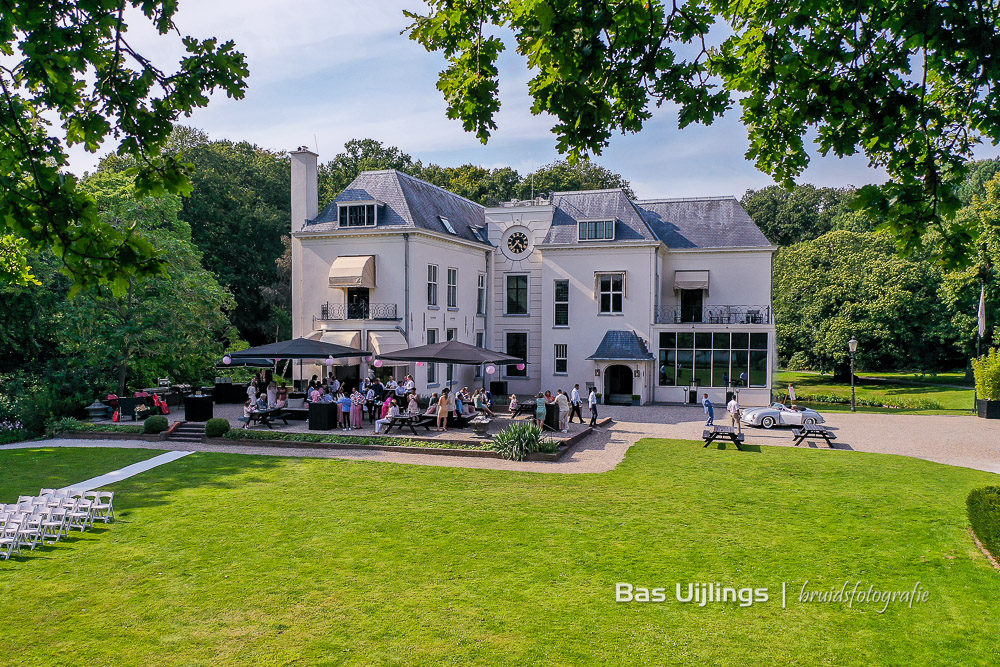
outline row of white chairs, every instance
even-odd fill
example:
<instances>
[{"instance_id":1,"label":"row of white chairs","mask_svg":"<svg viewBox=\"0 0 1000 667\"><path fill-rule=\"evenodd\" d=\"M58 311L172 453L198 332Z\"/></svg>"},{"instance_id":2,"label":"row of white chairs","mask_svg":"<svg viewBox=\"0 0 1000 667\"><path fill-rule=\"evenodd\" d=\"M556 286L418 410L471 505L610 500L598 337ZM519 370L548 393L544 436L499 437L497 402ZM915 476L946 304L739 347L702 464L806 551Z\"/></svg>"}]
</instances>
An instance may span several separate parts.
<instances>
[{"instance_id":1,"label":"row of white chairs","mask_svg":"<svg viewBox=\"0 0 1000 667\"><path fill-rule=\"evenodd\" d=\"M7 560L15 553L21 555L21 546L28 547L33 551L37 545L53 544L76 527L82 532L92 526L95 521L109 522L115 518L113 503L115 493L108 491L87 491L71 489L56 490L42 488L38 496L20 496L15 504L0 504L0 556Z\"/></svg>"}]
</instances>

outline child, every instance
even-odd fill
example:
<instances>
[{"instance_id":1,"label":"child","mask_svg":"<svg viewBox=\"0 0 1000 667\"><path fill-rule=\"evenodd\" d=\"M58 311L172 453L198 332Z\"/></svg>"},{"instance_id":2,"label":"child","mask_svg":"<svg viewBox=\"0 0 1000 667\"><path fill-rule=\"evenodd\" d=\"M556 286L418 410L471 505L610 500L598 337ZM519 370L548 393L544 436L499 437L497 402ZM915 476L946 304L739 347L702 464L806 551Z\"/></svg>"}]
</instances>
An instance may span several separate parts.
<instances>
[{"instance_id":1,"label":"child","mask_svg":"<svg viewBox=\"0 0 1000 667\"><path fill-rule=\"evenodd\" d=\"M341 396L340 402L341 410L341 425L344 431L350 430L350 417L352 402L350 395L345 391Z\"/></svg>"}]
</instances>

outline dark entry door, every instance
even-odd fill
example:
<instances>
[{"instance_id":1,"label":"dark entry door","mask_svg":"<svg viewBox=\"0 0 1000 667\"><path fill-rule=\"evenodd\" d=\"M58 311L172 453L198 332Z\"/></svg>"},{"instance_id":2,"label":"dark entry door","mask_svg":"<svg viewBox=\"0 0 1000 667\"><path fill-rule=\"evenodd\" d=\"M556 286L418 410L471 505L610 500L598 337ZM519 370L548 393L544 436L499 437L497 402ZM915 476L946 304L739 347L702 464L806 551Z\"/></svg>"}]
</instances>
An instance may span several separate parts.
<instances>
[{"instance_id":1,"label":"dark entry door","mask_svg":"<svg viewBox=\"0 0 1000 667\"><path fill-rule=\"evenodd\" d=\"M369 313L369 288L347 288L347 319L368 319Z\"/></svg>"},{"instance_id":2,"label":"dark entry door","mask_svg":"<svg viewBox=\"0 0 1000 667\"><path fill-rule=\"evenodd\" d=\"M633 376L631 368L621 365L610 366L606 371L605 376L606 403L631 405L631 399L633 392Z\"/></svg>"}]
</instances>

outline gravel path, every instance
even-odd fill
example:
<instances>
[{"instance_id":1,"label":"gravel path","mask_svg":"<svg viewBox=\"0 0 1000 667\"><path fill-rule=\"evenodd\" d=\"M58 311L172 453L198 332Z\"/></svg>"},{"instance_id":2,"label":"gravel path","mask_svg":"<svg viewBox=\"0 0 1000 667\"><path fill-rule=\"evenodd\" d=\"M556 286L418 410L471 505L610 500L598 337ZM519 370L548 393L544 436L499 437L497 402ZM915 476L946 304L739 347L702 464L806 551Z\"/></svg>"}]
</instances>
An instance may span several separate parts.
<instances>
[{"instance_id":1,"label":"gravel path","mask_svg":"<svg viewBox=\"0 0 1000 667\"><path fill-rule=\"evenodd\" d=\"M623 459L628 448L642 437L657 437L699 440L704 426L704 415L696 407L656 406L633 407L601 406L601 417L611 416L615 421L610 427L600 428L579 443L558 462L524 462L363 450L327 450L205 444L182 442L107 441L58 439L9 445L1 448L51 446L97 447L103 446L232 453L380 461L449 467L477 468L552 473L597 473L612 470ZM905 455L946 464L1000 473L1000 421L979 419L971 416L905 415L828 413L826 425L836 432L835 449ZM792 446L792 436L789 428L764 429L746 428L746 444L774 446ZM808 446L826 450L825 442L806 441ZM717 423L727 423L724 416Z\"/></svg>"}]
</instances>

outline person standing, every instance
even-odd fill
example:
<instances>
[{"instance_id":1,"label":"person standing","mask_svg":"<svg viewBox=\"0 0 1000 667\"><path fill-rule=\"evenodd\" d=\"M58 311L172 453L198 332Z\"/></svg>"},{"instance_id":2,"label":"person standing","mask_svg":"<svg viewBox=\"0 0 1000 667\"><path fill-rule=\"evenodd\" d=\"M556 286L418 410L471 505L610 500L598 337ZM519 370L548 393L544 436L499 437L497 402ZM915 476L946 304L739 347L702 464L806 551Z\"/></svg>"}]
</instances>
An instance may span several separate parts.
<instances>
[{"instance_id":1,"label":"person standing","mask_svg":"<svg viewBox=\"0 0 1000 667\"><path fill-rule=\"evenodd\" d=\"M596 388L591 388L588 398L588 404L591 412L590 427L597 427L597 420L598 416L597 403Z\"/></svg>"},{"instance_id":2,"label":"person standing","mask_svg":"<svg viewBox=\"0 0 1000 667\"><path fill-rule=\"evenodd\" d=\"M266 387L266 393L268 406L271 407L275 406L277 402L278 389L276 383L272 380Z\"/></svg>"},{"instance_id":3,"label":"person standing","mask_svg":"<svg viewBox=\"0 0 1000 667\"><path fill-rule=\"evenodd\" d=\"M581 411L582 402L579 389L579 384L575 384L571 394L571 411L569 417L570 423L574 414L578 417L579 423L583 423Z\"/></svg>"},{"instance_id":4,"label":"person standing","mask_svg":"<svg viewBox=\"0 0 1000 667\"><path fill-rule=\"evenodd\" d=\"M741 372L739 377L740 381L740 387L748 387L748 376L746 371Z\"/></svg>"},{"instance_id":5,"label":"person standing","mask_svg":"<svg viewBox=\"0 0 1000 667\"><path fill-rule=\"evenodd\" d=\"M706 426L714 426L714 407L707 393L704 393L702 402L705 414L707 415L707 419Z\"/></svg>"},{"instance_id":6,"label":"person standing","mask_svg":"<svg viewBox=\"0 0 1000 667\"><path fill-rule=\"evenodd\" d=\"M356 388L351 395L351 408L350 410L351 424L352 429L361 429L362 427L363 412L365 401L365 396Z\"/></svg>"},{"instance_id":7,"label":"person standing","mask_svg":"<svg viewBox=\"0 0 1000 667\"><path fill-rule=\"evenodd\" d=\"M442 389L441 395L438 401L437 420L437 427L439 431L447 431L447 422L450 412L449 388L446 387Z\"/></svg>"},{"instance_id":8,"label":"person standing","mask_svg":"<svg viewBox=\"0 0 1000 667\"><path fill-rule=\"evenodd\" d=\"M795 389L791 383L788 383L788 396L789 404L795 403L796 399Z\"/></svg>"},{"instance_id":9,"label":"person standing","mask_svg":"<svg viewBox=\"0 0 1000 667\"><path fill-rule=\"evenodd\" d=\"M559 411L559 425L561 432L566 433L568 432L568 423L570 416L570 410L569 401L566 394L563 390L559 389L558 388L555 402Z\"/></svg>"},{"instance_id":10,"label":"person standing","mask_svg":"<svg viewBox=\"0 0 1000 667\"><path fill-rule=\"evenodd\" d=\"M368 408L369 422L373 424L376 418L377 403L373 384L369 383L365 396L365 402Z\"/></svg>"},{"instance_id":11,"label":"person standing","mask_svg":"<svg viewBox=\"0 0 1000 667\"><path fill-rule=\"evenodd\" d=\"M536 424L539 428L543 428L544 422L546 415L546 411L547 401L544 393L538 393L536 400L536 405L535 420Z\"/></svg>"},{"instance_id":12,"label":"person standing","mask_svg":"<svg viewBox=\"0 0 1000 667\"><path fill-rule=\"evenodd\" d=\"M344 431L350 430L350 416L352 405L352 401L349 393L348 392L348 388L344 387L341 393L340 403L341 409L341 426Z\"/></svg>"},{"instance_id":13,"label":"person standing","mask_svg":"<svg viewBox=\"0 0 1000 667\"><path fill-rule=\"evenodd\" d=\"M727 405L727 411L730 418L731 426L735 428L737 433L741 433L740 412L740 407L737 398L737 396L734 392L733 396Z\"/></svg>"}]
</instances>

